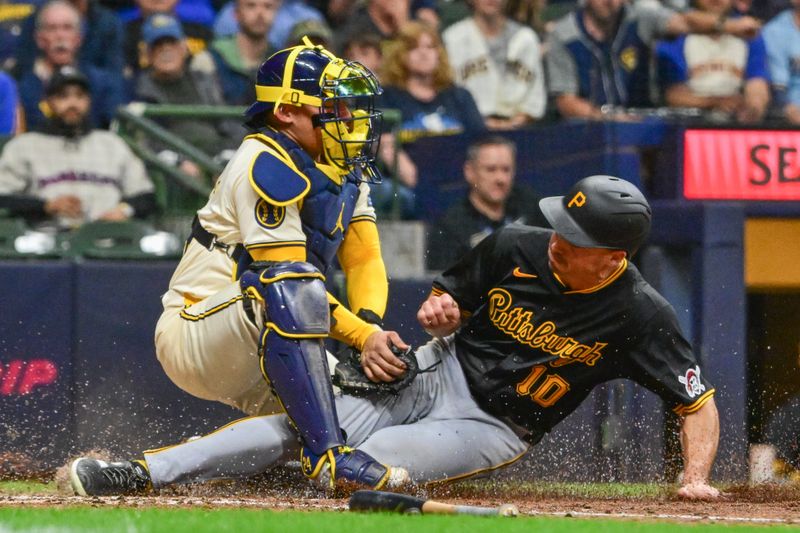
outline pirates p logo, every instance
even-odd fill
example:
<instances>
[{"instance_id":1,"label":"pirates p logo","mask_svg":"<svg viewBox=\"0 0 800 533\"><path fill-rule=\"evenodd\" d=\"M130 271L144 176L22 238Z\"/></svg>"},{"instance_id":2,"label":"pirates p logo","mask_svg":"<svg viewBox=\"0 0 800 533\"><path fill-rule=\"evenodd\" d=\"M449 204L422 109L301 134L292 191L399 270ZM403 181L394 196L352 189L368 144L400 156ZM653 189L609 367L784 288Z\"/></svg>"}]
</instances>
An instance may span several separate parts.
<instances>
[{"instance_id":1,"label":"pirates p logo","mask_svg":"<svg viewBox=\"0 0 800 533\"><path fill-rule=\"evenodd\" d=\"M586 196L579 190L570 201L567 205L568 208L573 207L577 207L579 208L585 205L586 200Z\"/></svg>"},{"instance_id":2,"label":"pirates p logo","mask_svg":"<svg viewBox=\"0 0 800 533\"><path fill-rule=\"evenodd\" d=\"M278 227L283 221L285 217L286 211L285 207L271 204L260 198L255 207L255 217L259 225L266 228L271 229Z\"/></svg>"}]
</instances>

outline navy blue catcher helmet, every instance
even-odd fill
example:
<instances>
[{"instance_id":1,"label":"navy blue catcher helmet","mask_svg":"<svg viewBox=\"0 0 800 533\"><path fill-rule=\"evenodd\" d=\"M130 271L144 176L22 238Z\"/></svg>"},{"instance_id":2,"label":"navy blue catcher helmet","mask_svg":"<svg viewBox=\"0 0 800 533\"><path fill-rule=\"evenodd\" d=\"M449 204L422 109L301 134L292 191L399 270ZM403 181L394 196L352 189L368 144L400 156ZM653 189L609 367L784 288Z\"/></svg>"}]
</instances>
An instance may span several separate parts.
<instances>
[{"instance_id":1,"label":"navy blue catcher helmet","mask_svg":"<svg viewBox=\"0 0 800 533\"><path fill-rule=\"evenodd\" d=\"M314 126L322 129L322 138L326 162L342 173L357 171L368 181L377 181L380 175L373 165L378 148L382 113L375 109L375 97L382 94L382 88L372 72L361 64L340 59L321 46L315 46L306 40L305 44L278 51L267 59L259 68L256 79L256 101L245 112L248 122L261 113L274 110L278 105L285 104L298 106L311 105L319 108L319 113L313 117Z\"/></svg>"}]
</instances>

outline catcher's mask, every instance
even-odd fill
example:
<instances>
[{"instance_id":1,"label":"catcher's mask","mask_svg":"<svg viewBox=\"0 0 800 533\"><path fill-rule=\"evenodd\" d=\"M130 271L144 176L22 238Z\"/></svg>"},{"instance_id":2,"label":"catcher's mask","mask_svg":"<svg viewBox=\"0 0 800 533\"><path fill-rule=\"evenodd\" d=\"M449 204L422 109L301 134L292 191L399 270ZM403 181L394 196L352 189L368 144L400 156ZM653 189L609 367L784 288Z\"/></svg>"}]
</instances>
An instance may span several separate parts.
<instances>
[{"instance_id":1,"label":"catcher's mask","mask_svg":"<svg viewBox=\"0 0 800 533\"><path fill-rule=\"evenodd\" d=\"M365 181L380 182L380 174L374 165L379 144L382 119L382 113L375 108L375 97L382 94L382 88L372 72L361 64L344 60L337 57L321 46L315 46L304 37L304 44L279 51L268 58L259 69L256 80L256 101L244 112L248 121L263 111L271 111L281 104L300 106L304 104L318 107L320 112L312 117L313 125L321 129L325 162L333 166L342 174L356 172Z\"/></svg>"}]
</instances>

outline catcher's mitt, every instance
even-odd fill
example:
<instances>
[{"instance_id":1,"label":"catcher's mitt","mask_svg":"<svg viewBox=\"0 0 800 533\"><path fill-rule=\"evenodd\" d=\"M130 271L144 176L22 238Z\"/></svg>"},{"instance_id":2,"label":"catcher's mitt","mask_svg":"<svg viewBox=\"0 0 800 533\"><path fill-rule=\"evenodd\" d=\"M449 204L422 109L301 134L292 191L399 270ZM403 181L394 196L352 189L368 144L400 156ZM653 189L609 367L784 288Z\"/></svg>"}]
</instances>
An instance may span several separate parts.
<instances>
[{"instance_id":1,"label":"catcher's mitt","mask_svg":"<svg viewBox=\"0 0 800 533\"><path fill-rule=\"evenodd\" d=\"M427 370L420 370L413 348L405 350L392 346L391 351L407 366L404 374L391 382L372 382L365 374L361 364L359 352L352 350L340 359L334 370L332 382L344 392L355 396L376 392L397 394L411 383L419 373Z\"/></svg>"}]
</instances>

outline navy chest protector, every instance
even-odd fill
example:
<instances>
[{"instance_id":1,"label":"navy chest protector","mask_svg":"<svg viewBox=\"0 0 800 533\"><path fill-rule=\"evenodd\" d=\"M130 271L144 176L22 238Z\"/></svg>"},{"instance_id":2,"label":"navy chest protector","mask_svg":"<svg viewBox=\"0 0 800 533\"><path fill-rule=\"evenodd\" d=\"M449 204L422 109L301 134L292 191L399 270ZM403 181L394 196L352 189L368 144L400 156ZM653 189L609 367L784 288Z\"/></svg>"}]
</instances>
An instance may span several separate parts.
<instances>
[{"instance_id":1,"label":"navy chest protector","mask_svg":"<svg viewBox=\"0 0 800 533\"><path fill-rule=\"evenodd\" d=\"M300 214L303 231L306 237L307 261L315 266L324 274L330 267L341 244L354 212L359 193L359 179L352 173L343 176L341 184L338 184L321 170L306 152L293 141L281 133L266 129L259 133L273 141L287 153L298 170L308 179L310 186L300 201ZM258 176L254 176L255 186L260 185ZM266 144L266 139L260 139Z\"/></svg>"}]
</instances>

